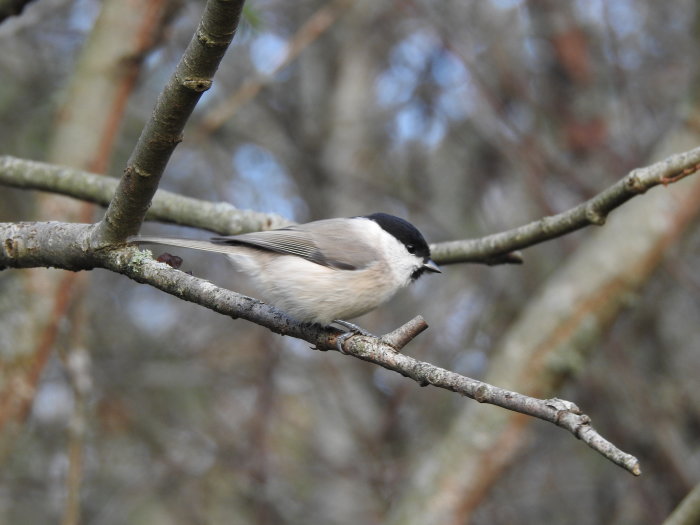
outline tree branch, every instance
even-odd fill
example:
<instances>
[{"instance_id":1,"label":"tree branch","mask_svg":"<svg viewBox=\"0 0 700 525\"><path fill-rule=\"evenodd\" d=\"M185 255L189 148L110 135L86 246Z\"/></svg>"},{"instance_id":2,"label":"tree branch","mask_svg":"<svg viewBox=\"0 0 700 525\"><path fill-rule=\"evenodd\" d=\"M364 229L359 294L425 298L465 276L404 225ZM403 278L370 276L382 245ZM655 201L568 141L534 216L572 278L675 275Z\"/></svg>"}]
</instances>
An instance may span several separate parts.
<instances>
[{"instance_id":1,"label":"tree branch","mask_svg":"<svg viewBox=\"0 0 700 525\"><path fill-rule=\"evenodd\" d=\"M0 223L0 271L10 268L54 267L62 269L75 271L93 269L96 265L94 251L90 249L89 238L94 225L57 222L21 222L17 223Z\"/></svg>"},{"instance_id":2,"label":"tree branch","mask_svg":"<svg viewBox=\"0 0 700 525\"><path fill-rule=\"evenodd\" d=\"M499 263L513 251L529 247L566 234L590 225L602 226L610 212L632 198L645 192L655 186L669 184L696 172L700 167L700 147L689 151L671 156L650 166L633 170L614 185L601 192L589 200L565 212L537 220L517 228L477 239L446 242L431 245L432 258L441 265L469 262Z\"/></svg>"},{"instance_id":3,"label":"tree branch","mask_svg":"<svg viewBox=\"0 0 700 525\"><path fill-rule=\"evenodd\" d=\"M236 31L244 1L208 0L198 27L173 74L158 98L155 109L142 132L104 217L95 230L93 243L105 245L122 241L128 236L138 233L166 165L175 147L182 139L182 134L185 124L202 94L211 87L213 76Z\"/></svg>"},{"instance_id":4,"label":"tree branch","mask_svg":"<svg viewBox=\"0 0 700 525\"><path fill-rule=\"evenodd\" d=\"M250 210L241 210L225 202L213 202L182 196L178 194L158 189L146 214L147 220L164 222L200 228L227 235L278 228L291 223L280 215L262 213ZM104 206L108 205L119 183L118 179L94 174L71 168L40 162L6 156L0 156L0 184L18 188L40 190L60 194Z\"/></svg>"},{"instance_id":5,"label":"tree branch","mask_svg":"<svg viewBox=\"0 0 700 525\"><path fill-rule=\"evenodd\" d=\"M226 316L245 319L265 327L276 333L306 340L319 350L334 350L340 331L295 321L278 309L254 299L225 289L156 261L134 247L126 247L110 250L90 250L88 241L92 225L49 223L0 223L0 238L4 239L0 252L0 269L51 266L73 270L101 267L124 275L138 282L148 284L181 299L196 303ZM609 459L637 476L641 473L637 459L621 451L597 433L590 423L590 418L582 413L573 403L557 399L541 400L499 388L399 353L392 344L398 344L417 335L426 326L420 317L383 337L354 336L346 341L343 348L345 353L409 377L423 386L431 385L467 396L481 403L488 403L551 422L567 430Z\"/></svg>"},{"instance_id":6,"label":"tree branch","mask_svg":"<svg viewBox=\"0 0 700 525\"><path fill-rule=\"evenodd\" d=\"M438 264L473 263L498 264L521 262L520 254L515 251L558 237L592 224L603 225L609 213L632 198L658 185L668 185L694 173L700 168L700 148L673 155L662 161L646 167L635 169L615 184L589 200L565 212L538 220L514 229L476 239L431 244L433 258ZM279 216L239 210L226 203L215 203L181 196L158 189L146 218L155 220L202 228L224 234L231 234L280 227L290 223ZM0 155L0 183L15 187L50 191L104 205L109 202L117 184L115 180L76 170Z\"/></svg>"}]
</instances>

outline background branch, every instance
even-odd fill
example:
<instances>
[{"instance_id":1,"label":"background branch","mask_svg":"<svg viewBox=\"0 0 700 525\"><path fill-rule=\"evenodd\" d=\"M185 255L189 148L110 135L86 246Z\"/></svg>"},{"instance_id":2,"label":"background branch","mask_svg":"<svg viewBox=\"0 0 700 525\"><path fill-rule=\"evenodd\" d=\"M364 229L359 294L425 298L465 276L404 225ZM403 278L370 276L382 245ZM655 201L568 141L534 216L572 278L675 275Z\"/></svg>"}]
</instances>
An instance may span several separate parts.
<instances>
[{"instance_id":1,"label":"background branch","mask_svg":"<svg viewBox=\"0 0 700 525\"><path fill-rule=\"evenodd\" d=\"M278 228L288 224L288 220L278 215L270 213L262 213L250 210L241 210L225 202L213 202L184 196L158 188L146 215L147 220L157 221L199 228L223 234L232 234ZM94 174L79 170L36 161L15 158L10 156L0 156L0 183L11 187L40 190L60 194L104 206L108 205L119 183L118 179Z\"/></svg>"},{"instance_id":2,"label":"background branch","mask_svg":"<svg viewBox=\"0 0 700 525\"><path fill-rule=\"evenodd\" d=\"M609 213L632 198L656 186L669 184L696 172L700 167L700 148L673 155L647 167L635 169L616 183L589 200L571 209L553 216L543 218L514 229L472 240L446 242L430 245L434 259L443 265L466 262L485 262L505 255L510 252L531 246L561 236L590 225L603 226Z\"/></svg>"}]
</instances>

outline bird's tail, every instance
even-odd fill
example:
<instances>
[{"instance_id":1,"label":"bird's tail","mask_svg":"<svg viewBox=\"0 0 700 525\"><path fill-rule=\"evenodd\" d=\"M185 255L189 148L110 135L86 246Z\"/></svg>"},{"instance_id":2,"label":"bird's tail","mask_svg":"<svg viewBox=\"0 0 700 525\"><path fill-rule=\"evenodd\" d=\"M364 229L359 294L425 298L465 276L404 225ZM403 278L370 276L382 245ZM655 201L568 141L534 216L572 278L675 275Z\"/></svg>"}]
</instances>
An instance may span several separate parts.
<instances>
[{"instance_id":1,"label":"bird's tail","mask_svg":"<svg viewBox=\"0 0 700 525\"><path fill-rule=\"evenodd\" d=\"M215 244L207 240L202 240L182 238L170 237L142 236L132 236L127 239L127 243L144 244L155 244L182 247L186 248L228 254L232 253L231 246Z\"/></svg>"}]
</instances>

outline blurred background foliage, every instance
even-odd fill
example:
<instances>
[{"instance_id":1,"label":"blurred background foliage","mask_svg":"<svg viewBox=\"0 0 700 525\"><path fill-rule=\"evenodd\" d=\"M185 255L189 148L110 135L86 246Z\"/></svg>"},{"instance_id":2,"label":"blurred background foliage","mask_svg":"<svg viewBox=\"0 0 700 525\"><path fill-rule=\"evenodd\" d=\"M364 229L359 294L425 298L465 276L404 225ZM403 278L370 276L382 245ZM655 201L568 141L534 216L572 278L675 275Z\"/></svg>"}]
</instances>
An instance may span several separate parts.
<instances>
[{"instance_id":1,"label":"blurred background foliage","mask_svg":"<svg viewBox=\"0 0 700 525\"><path fill-rule=\"evenodd\" d=\"M676 150L668 137L694 133L700 48L697 41L697 2L508 0L452 1L251 0L231 49L194 114L163 178L163 189L281 215L295 221L386 211L411 219L431 242L481 236L564 210L594 195L634 168ZM331 352L320 353L249 323L227 319L99 269L60 313L45 361L39 363L29 406L11 427L5 419L0 475L0 521L7 523L87 523L113 524L270 523L385 523L407 505L425 462L442 443L456 415L466 409L480 413L495 410ZM591 352L562 381L556 395L579 403L601 433L641 460L645 476L635 479L557 428L535 420L519 436L520 448L497 473L471 492L469 510L455 511L452 523L660 523L699 480L700 279L697 270L700 236L696 222L668 249L646 285L633 291L605 331L589 341ZM365 328L383 334L420 312L432 327L404 350L414 356L473 377L483 377L495 359L499 341L527 310L532 298L591 232L586 230L526 251L522 267L449 266L441 276L424 278L385 307L358 320ZM108 0L37 0L0 25L0 148L3 153L39 160L51 159L66 93ZM134 63L139 69L103 172L118 177L160 91L196 27L203 2L171 0L152 29L152 43ZM22 271L0 274L0 347L4 361L14 359L26 338L18 326L40 327L19 300L33 285ZM69 219L67 198L48 212L36 193L0 188L0 220ZM185 252L184 270L255 297L244 278L232 274L224 258ZM148 223L143 231L185 235L207 235L190 229ZM31 368L37 355L28 349L22 365ZM5 374L3 392L12 386Z\"/></svg>"}]
</instances>

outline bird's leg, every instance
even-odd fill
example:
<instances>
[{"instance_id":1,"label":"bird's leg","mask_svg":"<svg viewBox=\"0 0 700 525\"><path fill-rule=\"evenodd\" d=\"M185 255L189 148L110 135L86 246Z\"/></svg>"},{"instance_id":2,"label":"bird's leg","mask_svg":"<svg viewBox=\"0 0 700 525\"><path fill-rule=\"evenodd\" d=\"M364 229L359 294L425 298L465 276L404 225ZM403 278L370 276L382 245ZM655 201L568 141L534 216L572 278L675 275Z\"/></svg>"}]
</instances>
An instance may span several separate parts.
<instances>
[{"instance_id":1,"label":"bird's leg","mask_svg":"<svg viewBox=\"0 0 700 525\"><path fill-rule=\"evenodd\" d=\"M371 333L356 325L347 321L341 320L334 320L331 322L340 325L347 329L348 331L338 336L336 340L336 347L340 353L346 353L342 347L343 343L349 338L357 335L361 335L369 337L376 337Z\"/></svg>"}]
</instances>

